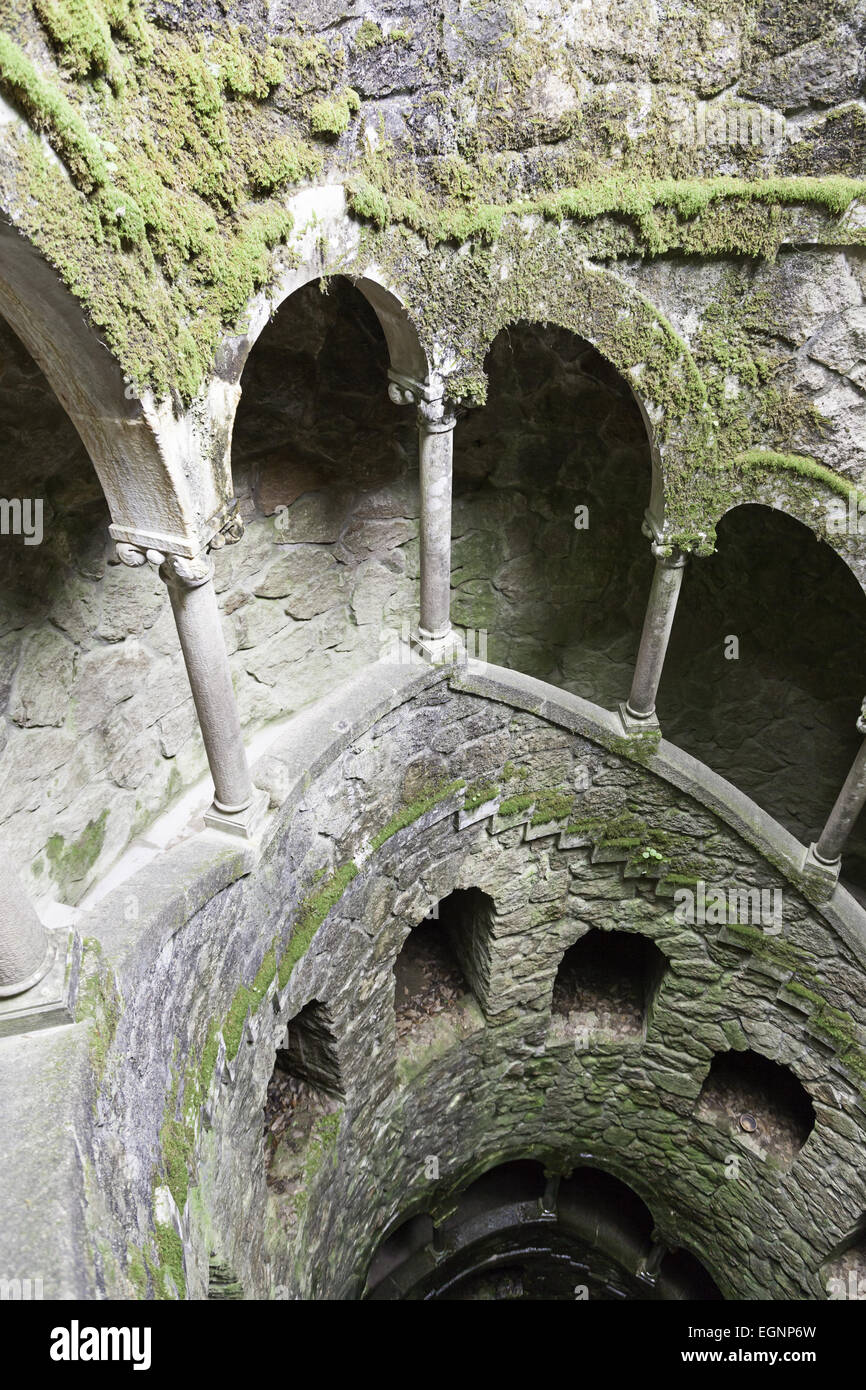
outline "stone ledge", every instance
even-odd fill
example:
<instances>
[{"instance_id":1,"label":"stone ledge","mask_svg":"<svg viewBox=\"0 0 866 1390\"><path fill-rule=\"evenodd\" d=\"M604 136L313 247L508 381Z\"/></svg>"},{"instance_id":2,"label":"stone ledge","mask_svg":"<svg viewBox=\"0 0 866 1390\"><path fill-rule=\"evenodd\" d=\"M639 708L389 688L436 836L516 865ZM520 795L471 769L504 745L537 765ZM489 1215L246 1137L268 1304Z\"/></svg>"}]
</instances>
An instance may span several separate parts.
<instances>
[{"instance_id":1,"label":"stone ledge","mask_svg":"<svg viewBox=\"0 0 866 1390\"><path fill-rule=\"evenodd\" d=\"M713 812L733 831L774 866L804 895L853 950L862 964L866 965L866 911L844 887L838 884L829 897L811 894L802 870L806 849L795 837L735 786L672 743L661 739L642 765ZM450 688L480 695L534 714L610 748L612 740L623 741L619 717L584 700L534 678L489 664L484 675L459 672L451 677Z\"/></svg>"},{"instance_id":2,"label":"stone ledge","mask_svg":"<svg viewBox=\"0 0 866 1390\"><path fill-rule=\"evenodd\" d=\"M82 1159L87 1150L85 1137L93 1121L90 1112L90 1028L84 1023L0 1039L0 1163L3 1173L3 1218L0 1222L0 1278L42 1279L45 1300L93 1297L82 1253L88 1246L85 1224L86 1200Z\"/></svg>"}]
</instances>

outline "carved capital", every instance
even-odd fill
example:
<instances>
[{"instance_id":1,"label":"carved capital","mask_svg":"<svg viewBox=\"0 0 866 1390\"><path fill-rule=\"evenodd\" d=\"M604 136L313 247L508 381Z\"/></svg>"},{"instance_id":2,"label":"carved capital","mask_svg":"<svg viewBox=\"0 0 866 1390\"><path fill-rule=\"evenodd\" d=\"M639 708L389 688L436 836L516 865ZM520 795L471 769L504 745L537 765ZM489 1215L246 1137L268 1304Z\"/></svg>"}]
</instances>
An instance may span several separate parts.
<instances>
[{"instance_id":1,"label":"carved capital","mask_svg":"<svg viewBox=\"0 0 866 1390\"><path fill-rule=\"evenodd\" d=\"M388 394L391 401L398 405L410 405L417 402L421 388L391 380L388 386Z\"/></svg>"},{"instance_id":2,"label":"carved capital","mask_svg":"<svg viewBox=\"0 0 866 1390\"><path fill-rule=\"evenodd\" d=\"M205 554L191 559L177 555L168 555L159 569L160 576L166 584L172 584L185 588L194 589L210 581L214 574L214 564Z\"/></svg>"},{"instance_id":3,"label":"carved capital","mask_svg":"<svg viewBox=\"0 0 866 1390\"><path fill-rule=\"evenodd\" d=\"M860 714L856 722L856 728L861 735L866 735L866 698L862 701Z\"/></svg>"},{"instance_id":4,"label":"carved capital","mask_svg":"<svg viewBox=\"0 0 866 1390\"><path fill-rule=\"evenodd\" d=\"M452 403L442 398L434 401L421 400L418 404L418 417L419 429L423 430L428 433L446 433L454 429L456 422L456 409Z\"/></svg>"},{"instance_id":5,"label":"carved capital","mask_svg":"<svg viewBox=\"0 0 866 1390\"><path fill-rule=\"evenodd\" d=\"M389 398L397 405L409 405L413 404L417 407L419 428L428 433L444 433L453 429L456 422L457 412L456 403L445 398L440 385L436 387L402 377L391 375L388 388Z\"/></svg>"},{"instance_id":6,"label":"carved capital","mask_svg":"<svg viewBox=\"0 0 866 1390\"><path fill-rule=\"evenodd\" d=\"M117 556L121 563L132 568L143 566L147 561L147 556L144 550L132 544L125 542L118 542L115 547Z\"/></svg>"},{"instance_id":7,"label":"carved capital","mask_svg":"<svg viewBox=\"0 0 866 1390\"><path fill-rule=\"evenodd\" d=\"M235 544L243 537L245 528L243 520L237 508L237 501L234 500L230 511L212 537L208 544L208 551L221 549L226 545Z\"/></svg>"},{"instance_id":8,"label":"carved capital","mask_svg":"<svg viewBox=\"0 0 866 1390\"><path fill-rule=\"evenodd\" d=\"M155 549L124 542L117 542L115 547L118 559L128 567L137 568L149 563L158 567L165 561L165 553Z\"/></svg>"},{"instance_id":9,"label":"carved capital","mask_svg":"<svg viewBox=\"0 0 866 1390\"><path fill-rule=\"evenodd\" d=\"M684 567L688 558L687 554L674 545L664 543L654 539L651 544L651 549L654 559L666 569L676 569Z\"/></svg>"}]
</instances>

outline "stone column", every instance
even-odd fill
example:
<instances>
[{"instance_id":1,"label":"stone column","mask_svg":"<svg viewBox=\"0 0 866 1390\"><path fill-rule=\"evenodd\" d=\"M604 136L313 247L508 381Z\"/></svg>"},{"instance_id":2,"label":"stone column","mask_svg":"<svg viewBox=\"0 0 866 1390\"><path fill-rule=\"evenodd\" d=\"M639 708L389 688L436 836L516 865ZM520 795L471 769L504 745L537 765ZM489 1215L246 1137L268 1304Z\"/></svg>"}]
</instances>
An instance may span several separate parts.
<instances>
[{"instance_id":1,"label":"stone column","mask_svg":"<svg viewBox=\"0 0 866 1390\"><path fill-rule=\"evenodd\" d=\"M671 549L654 540L651 546L656 564L643 627L631 691L623 711L624 719L635 721L654 721L656 697L662 673L687 557L684 553L675 548Z\"/></svg>"},{"instance_id":2,"label":"stone column","mask_svg":"<svg viewBox=\"0 0 866 1390\"><path fill-rule=\"evenodd\" d=\"M31 988L46 974L52 964L53 954L45 928L29 900L9 859L5 852L0 857L0 998L18 995Z\"/></svg>"},{"instance_id":3,"label":"stone column","mask_svg":"<svg viewBox=\"0 0 866 1390\"><path fill-rule=\"evenodd\" d=\"M418 412L420 479L421 489L420 580L420 636L435 641L447 638L451 631L450 608L453 434L457 416L440 402L420 402Z\"/></svg>"},{"instance_id":4,"label":"stone column","mask_svg":"<svg viewBox=\"0 0 866 1390\"><path fill-rule=\"evenodd\" d=\"M838 873L842 851L850 833L866 801L866 739L864 739L818 840L810 849L817 864ZM864 700L856 726L860 735L866 735L866 700Z\"/></svg>"},{"instance_id":5,"label":"stone column","mask_svg":"<svg viewBox=\"0 0 866 1390\"><path fill-rule=\"evenodd\" d=\"M159 566L159 573L167 587L214 786L214 801L205 818L207 824L248 838L254 832L260 811L250 775L213 582L214 567L209 557L186 558L119 544L117 550L122 562L135 566L148 561Z\"/></svg>"},{"instance_id":6,"label":"stone column","mask_svg":"<svg viewBox=\"0 0 866 1390\"><path fill-rule=\"evenodd\" d=\"M418 409L419 461L421 504L420 533L420 613L419 634L422 641L431 651L443 651L451 640L450 599L451 575L451 527L453 432L456 422L456 412L444 398L428 399L424 386L392 379L389 389L390 399L400 404L416 403Z\"/></svg>"}]
</instances>

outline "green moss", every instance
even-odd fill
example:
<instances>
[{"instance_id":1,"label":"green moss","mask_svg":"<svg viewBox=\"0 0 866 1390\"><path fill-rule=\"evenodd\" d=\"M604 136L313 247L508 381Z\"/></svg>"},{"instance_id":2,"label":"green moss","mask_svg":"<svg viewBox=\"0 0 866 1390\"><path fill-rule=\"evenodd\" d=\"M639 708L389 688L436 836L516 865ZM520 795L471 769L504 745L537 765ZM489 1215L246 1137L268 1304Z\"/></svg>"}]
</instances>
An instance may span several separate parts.
<instances>
[{"instance_id":1,"label":"green moss","mask_svg":"<svg viewBox=\"0 0 866 1390\"><path fill-rule=\"evenodd\" d=\"M661 736L660 728L651 728L644 731L635 731L626 736L606 738L604 742L611 752L646 767L657 751Z\"/></svg>"},{"instance_id":2,"label":"green moss","mask_svg":"<svg viewBox=\"0 0 866 1390\"><path fill-rule=\"evenodd\" d=\"M147 1272L144 1255L140 1248L134 1246L129 1250L127 1268L127 1276L135 1291L136 1299L143 1300L147 1297Z\"/></svg>"},{"instance_id":3,"label":"green moss","mask_svg":"<svg viewBox=\"0 0 866 1390\"><path fill-rule=\"evenodd\" d=\"M495 799L499 792L499 786L495 783L475 782L467 788L464 800L464 810L468 812L474 811L486 803Z\"/></svg>"},{"instance_id":4,"label":"green moss","mask_svg":"<svg viewBox=\"0 0 866 1390\"><path fill-rule=\"evenodd\" d=\"M195 1127L193 1118L189 1120L178 1115L179 1076L175 1073L172 1086L167 1097L160 1137L163 1164L167 1185L180 1212L184 1210L188 1194L195 1142Z\"/></svg>"},{"instance_id":5,"label":"green moss","mask_svg":"<svg viewBox=\"0 0 866 1390\"><path fill-rule=\"evenodd\" d=\"M777 251L784 230L777 210L797 205L816 207L839 218L856 199L866 196L865 181L840 177L749 180L727 177L700 179L644 179L629 172L598 179L548 195L501 204L486 203L479 199L466 208L453 201L435 209L418 193L411 197L389 192L380 182L375 199L368 184L350 183L349 206L360 218L368 215L364 208L375 208L377 225L400 221L433 242L495 239L506 216L540 215L553 222L572 221L587 223L614 216L632 221L643 250L657 256L678 247L700 254L734 253L770 257ZM468 190L460 184L457 198L466 197Z\"/></svg>"},{"instance_id":6,"label":"green moss","mask_svg":"<svg viewBox=\"0 0 866 1390\"><path fill-rule=\"evenodd\" d=\"M382 46L386 43L386 39L380 27L375 21L364 19L354 37L353 44L356 50L360 52L366 52Z\"/></svg>"},{"instance_id":7,"label":"green moss","mask_svg":"<svg viewBox=\"0 0 866 1390\"><path fill-rule=\"evenodd\" d=\"M360 99L353 89L347 88L331 97L315 102L310 111L310 123L312 131L316 134L331 138L337 138L347 130L352 118L360 109Z\"/></svg>"},{"instance_id":8,"label":"green moss","mask_svg":"<svg viewBox=\"0 0 866 1390\"><path fill-rule=\"evenodd\" d=\"M123 1002L114 974L106 964L100 943L94 938L84 938L75 1018L77 1023L88 1019L91 1024L91 1058L98 1089L105 1075L108 1057L122 1012Z\"/></svg>"},{"instance_id":9,"label":"green moss","mask_svg":"<svg viewBox=\"0 0 866 1390\"><path fill-rule=\"evenodd\" d=\"M97 819L89 821L79 838L67 845L61 835L53 834L46 843L46 855L59 888L66 893L72 891L79 885L96 862L104 844L108 811L106 808Z\"/></svg>"},{"instance_id":10,"label":"green moss","mask_svg":"<svg viewBox=\"0 0 866 1390\"><path fill-rule=\"evenodd\" d=\"M342 1119L342 1107L332 1113L324 1116L317 1120L311 1133L304 1171L305 1185L309 1184L319 1172L326 1158L336 1147Z\"/></svg>"},{"instance_id":11,"label":"green moss","mask_svg":"<svg viewBox=\"0 0 866 1390\"><path fill-rule=\"evenodd\" d=\"M226 1054L229 1060L233 1061L236 1057L240 1047L245 1021L253 1005L253 995L248 986L241 984L236 990L224 1021L222 1030L226 1048Z\"/></svg>"},{"instance_id":12,"label":"green moss","mask_svg":"<svg viewBox=\"0 0 866 1390\"><path fill-rule=\"evenodd\" d=\"M742 469L752 469L772 473L777 471L793 473L800 477L819 482L846 500L852 497L859 501L866 501L866 495L850 481L806 456L779 453L768 449L751 449L737 456L734 461L735 466Z\"/></svg>"},{"instance_id":13,"label":"green moss","mask_svg":"<svg viewBox=\"0 0 866 1390\"><path fill-rule=\"evenodd\" d=\"M725 928L726 936L733 937L753 954L760 956L782 966L786 966L809 978L814 976L815 972L811 963L815 958L795 944L779 936L768 933L750 925L738 923L730 923Z\"/></svg>"},{"instance_id":14,"label":"green moss","mask_svg":"<svg viewBox=\"0 0 866 1390\"><path fill-rule=\"evenodd\" d=\"M213 1077L219 1052L219 1041L220 1027L216 1020L210 1021L202 1051L197 1080L197 1090L199 1098L203 1101L207 1096Z\"/></svg>"},{"instance_id":15,"label":"green moss","mask_svg":"<svg viewBox=\"0 0 866 1390\"><path fill-rule=\"evenodd\" d=\"M157 1251L157 1263L148 1262L154 1286L155 1298L160 1299L173 1299L172 1285L181 1299L186 1299L186 1285L184 1271L182 1241L172 1226L162 1223L155 1223L155 1240Z\"/></svg>"},{"instance_id":16,"label":"green moss","mask_svg":"<svg viewBox=\"0 0 866 1390\"><path fill-rule=\"evenodd\" d=\"M368 179L357 178L349 181L347 185L347 196L351 209L357 217L373 222L380 230L386 228L391 220L391 205L385 193Z\"/></svg>"},{"instance_id":17,"label":"green moss","mask_svg":"<svg viewBox=\"0 0 866 1390\"><path fill-rule=\"evenodd\" d=\"M534 805L536 798L535 793L526 793L512 796L501 802L499 809L499 816L504 817L519 814L528 810Z\"/></svg>"},{"instance_id":18,"label":"green moss","mask_svg":"<svg viewBox=\"0 0 866 1390\"><path fill-rule=\"evenodd\" d=\"M449 377L446 386L446 397L450 400L456 400L469 407L478 407L484 405L487 399L488 384L487 379L483 374L470 372L462 373L457 372Z\"/></svg>"},{"instance_id":19,"label":"green moss","mask_svg":"<svg viewBox=\"0 0 866 1390\"><path fill-rule=\"evenodd\" d=\"M77 77L87 77L96 74L106 74L115 85L119 83L118 62L108 24L98 6L87 0L34 0L34 8L53 42L60 51L62 61Z\"/></svg>"},{"instance_id":20,"label":"green moss","mask_svg":"<svg viewBox=\"0 0 866 1390\"><path fill-rule=\"evenodd\" d=\"M66 163L73 187L39 146L20 140L15 195L23 189L21 225L81 301L136 388L194 399L225 332L239 330L250 298L270 282L273 248L290 236L292 221L278 200L284 189L319 176L324 165L303 137L310 131L331 141L345 132L362 103L344 84L345 49L338 37L290 33L262 47L242 28L213 32L170 31L151 24L136 0L34 0L60 60L57 82L42 74L9 38L0 39L0 87ZM576 144L541 161L529 195L514 190L513 157L485 149L512 125L513 103L505 94L457 123L457 152L420 162L392 150L384 136L376 150L341 148L350 209L364 222L368 250L401 286L427 346L447 327L460 362L448 395L475 404L485 400L484 352L502 324L538 311L585 335L622 371L640 364L642 396L665 413L671 537L712 548L705 520L729 481L723 468L713 476L717 436L706 392L682 342L660 316L635 308L634 296L581 269L589 259L666 253L772 256L799 219L788 209L809 208L822 214L826 225L809 235L826 245L863 237L842 219L866 186L860 179L649 178L653 162L625 140L627 168L601 177L601 163L583 147L612 121L610 140L623 141L623 123L607 98L579 130L532 128L541 140L573 135ZM787 398L767 380L751 384L763 361L738 343L734 363L722 332L714 330L717 366L726 352L750 390L760 387L766 421L788 417ZM504 63L505 92L527 93L545 53L524 35ZM412 39L407 29L383 30L367 17L353 40L361 52ZM728 459L750 448L745 411L731 411L721 430ZM445 254L419 256L418 236ZM466 247L457 276L449 248ZM504 256L495 269L489 250L496 241ZM561 275L564 262L579 268L574 277ZM279 86L278 120L269 100Z\"/></svg>"},{"instance_id":21,"label":"green moss","mask_svg":"<svg viewBox=\"0 0 866 1390\"><path fill-rule=\"evenodd\" d=\"M358 868L354 861L350 861L326 878L321 888L306 898L300 908L290 940L280 960L278 979L280 989L284 989L296 964L306 953L317 930L358 873Z\"/></svg>"},{"instance_id":22,"label":"green moss","mask_svg":"<svg viewBox=\"0 0 866 1390\"><path fill-rule=\"evenodd\" d=\"M462 778L448 783L439 783L427 788L410 804L404 807L391 818L377 833L371 841L371 848L374 852L381 848L389 839L425 814L437 804L451 796L466 785Z\"/></svg>"},{"instance_id":23,"label":"green moss","mask_svg":"<svg viewBox=\"0 0 866 1390\"><path fill-rule=\"evenodd\" d=\"M88 193L108 182L108 166L98 142L88 129L80 115L58 88L40 74L24 54L7 35L0 33L0 91L24 113L34 130L45 133L59 157L64 161L75 184Z\"/></svg>"},{"instance_id":24,"label":"green moss","mask_svg":"<svg viewBox=\"0 0 866 1390\"><path fill-rule=\"evenodd\" d=\"M211 59L218 63L223 86L232 96L251 97L262 100L268 97L272 89L282 83L286 75L286 58L275 45L269 44L263 49L257 48L250 40L250 31L243 25L229 32L228 36L221 35L211 47Z\"/></svg>"},{"instance_id":25,"label":"green moss","mask_svg":"<svg viewBox=\"0 0 866 1390\"><path fill-rule=\"evenodd\" d=\"M322 168L322 156L299 139L288 137L279 137L268 144L254 146L245 162L251 188L256 195L268 195L280 188L310 180L318 176Z\"/></svg>"},{"instance_id":26,"label":"green moss","mask_svg":"<svg viewBox=\"0 0 866 1390\"><path fill-rule=\"evenodd\" d=\"M538 796L536 802L536 807L530 822L531 826L536 826L562 820L568 817L572 809L574 799L572 794L561 788L541 792Z\"/></svg>"}]
</instances>

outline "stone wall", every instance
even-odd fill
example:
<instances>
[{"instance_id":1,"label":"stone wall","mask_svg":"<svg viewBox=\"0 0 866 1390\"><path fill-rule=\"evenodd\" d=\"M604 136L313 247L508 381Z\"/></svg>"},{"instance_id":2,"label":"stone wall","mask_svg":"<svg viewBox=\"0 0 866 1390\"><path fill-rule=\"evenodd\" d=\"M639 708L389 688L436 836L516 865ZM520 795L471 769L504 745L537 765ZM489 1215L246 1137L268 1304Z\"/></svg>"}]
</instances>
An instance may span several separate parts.
<instances>
[{"instance_id":1,"label":"stone wall","mask_svg":"<svg viewBox=\"0 0 866 1390\"><path fill-rule=\"evenodd\" d=\"M561 1172L586 1155L633 1185L649 1203L664 1241L692 1249L731 1297L823 1298L822 1263L860 1217L866 1196L857 1161L866 1113L860 1089L866 1021L860 985L864 936L857 908L843 935L755 850L666 777L611 752L613 721L549 687L488 683L482 696L433 674L383 666L328 698L257 770L277 801L287 794L259 864L235 883L229 852L190 845L127 884L87 918L87 932L101 941L123 1001L101 1066L92 1172L112 1211L101 1227L99 1286L130 1297L131 1270L154 1265L139 1291L173 1288L155 1266L148 1210L154 1188L158 1222L184 1233L185 1289L203 1297L211 1257L231 1268L250 1297L358 1297L371 1251L388 1229L416 1209L445 1213L453 1190L504 1158L533 1153ZM441 1032L431 1048L394 1052L394 961L409 930L452 890L471 886L493 897L487 993L475 1024ZM552 984L563 952L590 927L642 933L669 961L644 1043L548 1038ZM285 1024L314 998L328 1010L346 1095L311 1135L303 1157L303 1183L288 1212L266 1193L261 1111ZM816 1128L788 1171L759 1156L737 1130L696 1116L697 1099L715 1052L747 1047L780 1061L802 1081L815 1106ZM682 879L780 889L783 903L781 934L682 922L673 916L674 866ZM134 895L143 906L139 923L123 926L118 904ZM315 780L297 782L297 753L307 749ZM190 912L190 885L197 879L207 901ZM473 803L495 783L498 808ZM184 885L179 921L170 884ZM156 872L163 892L158 907L149 899Z\"/></svg>"}]
</instances>

